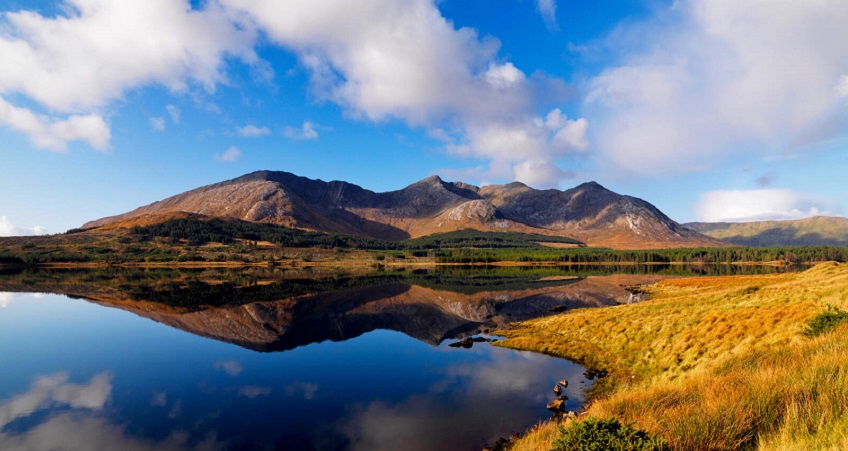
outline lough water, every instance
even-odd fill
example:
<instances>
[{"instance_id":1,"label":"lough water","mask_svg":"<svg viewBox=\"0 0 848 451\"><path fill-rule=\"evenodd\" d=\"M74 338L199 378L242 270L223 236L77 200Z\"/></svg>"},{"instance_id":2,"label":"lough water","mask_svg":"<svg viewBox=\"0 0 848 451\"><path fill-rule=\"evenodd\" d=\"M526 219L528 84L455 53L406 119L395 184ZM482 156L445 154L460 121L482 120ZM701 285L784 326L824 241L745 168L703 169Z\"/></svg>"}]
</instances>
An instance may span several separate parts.
<instances>
[{"instance_id":1,"label":"lough water","mask_svg":"<svg viewBox=\"0 0 848 451\"><path fill-rule=\"evenodd\" d=\"M550 416L544 405L555 397L551 391L557 380L569 379L567 410L578 410L591 382L583 377L584 368L570 362L533 353L512 351L478 341L469 349L448 346L464 336L482 336L508 321L546 315L554 308L601 307L626 301L630 295L621 285L632 285L641 275L558 277L556 268L531 272L471 270L442 274L427 272L359 275L293 274L269 270L237 273L145 271L47 271L0 273L0 449L147 450L176 449L478 450Z\"/></svg>"}]
</instances>

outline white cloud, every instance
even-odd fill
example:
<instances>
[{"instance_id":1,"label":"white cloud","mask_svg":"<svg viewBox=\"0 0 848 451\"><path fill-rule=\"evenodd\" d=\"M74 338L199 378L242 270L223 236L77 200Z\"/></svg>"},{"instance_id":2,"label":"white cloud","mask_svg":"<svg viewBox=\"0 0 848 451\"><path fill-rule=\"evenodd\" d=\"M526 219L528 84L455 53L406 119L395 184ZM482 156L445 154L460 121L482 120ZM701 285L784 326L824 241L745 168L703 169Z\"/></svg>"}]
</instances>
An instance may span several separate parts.
<instances>
[{"instance_id":1,"label":"white cloud","mask_svg":"<svg viewBox=\"0 0 848 451\"><path fill-rule=\"evenodd\" d=\"M839 83L836 88L837 94L843 97L848 97L848 75L843 75Z\"/></svg>"},{"instance_id":2,"label":"white cloud","mask_svg":"<svg viewBox=\"0 0 848 451\"><path fill-rule=\"evenodd\" d=\"M542 116L538 116L536 95L547 95L546 102L553 101L551 91L536 88L543 83L533 77L528 77L510 62L497 59L500 43L492 37L481 37L471 28L457 28L442 16L434 0L374 0L367 2L341 3L325 0L277 1L221 0L234 14L266 32L272 42L295 52L310 76L313 93L320 99L333 101L345 108L349 116L375 121L399 119L414 127L442 130L442 141L446 134L452 137L446 148L455 155L487 161L492 174L502 178L515 178L517 165L540 161L553 167L563 155L561 145L551 141ZM484 136L488 131L498 136L511 135L523 146L504 146ZM544 176L533 176L534 180L546 185L556 185L555 170ZM307 136L295 128L289 127L286 136Z\"/></svg>"},{"instance_id":3,"label":"white cloud","mask_svg":"<svg viewBox=\"0 0 848 451\"><path fill-rule=\"evenodd\" d=\"M161 132L165 130L165 118L163 117L150 117L149 120L150 124L153 129L153 130Z\"/></svg>"},{"instance_id":4,"label":"white cloud","mask_svg":"<svg viewBox=\"0 0 848 451\"><path fill-rule=\"evenodd\" d=\"M742 147L757 149L765 155L784 153L787 147L807 145L845 132L848 122L844 105L839 99L848 67L848 40L844 39L844 30L848 29L848 3L838 0L807 2L758 0L741 2L728 0L683 0L651 21L617 31L609 45L624 51L620 64L604 71L588 83L583 112L592 124L591 139L601 153L600 158L637 172L658 175L709 167Z\"/></svg>"},{"instance_id":5,"label":"white cloud","mask_svg":"<svg viewBox=\"0 0 848 451\"><path fill-rule=\"evenodd\" d=\"M107 149L109 141L109 127L101 112L130 89L153 84L163 85L174 91L183 91L192 83L211 90L225 78L222 70L224 57L236 56L250 63L258 60L252 49L255 37L253 31L235 25L215 1L209 2L201 9L193 9L187 0L152 0L141 3L104 0L67 0L58 8L64 13L54 16L45 16L33 11L5 12L0 21L0 49L4 62L0 75L0 122L27 135L36 147L63 150L69 141L84 140L97 149ZM56 113L72 114L66 118L38 114L29 109L9 103L17 94L33 101L52 115Z\"/></svg>"},{"instance_id":6,"label":"white cloud","mask_svg":"<svg viewBox=\"0 0 848 451\"><path fill-rule=\"evenodd\" d=\"M526 77L523 72L517 69L511 62L500 65L491 62L488 69L484 74L485 81L496 88L510 88L524 81Z\"/></svg>"},{"instance_id":7,"label":"white cloud","mask_svg":"<svg viewBox=\"0 0 848 451\"><path fill-rule=\"evenodd\" d=\"M172 104L168 104L166 107L167 112L171 118L174 124L179 124L181 120L181 110L176 106Z\"/></svg>"},{"instance_id":8,"label":"white cloud","mask_svg":"<svg viewBox=\"0 0 848 451\"><path fill-rule=\"evenodd\" d=\"M308 140L317 139L319 135L314 124L308 121L304 121L299 129L294 127L286 126L283 132L287 138L295 140Z\"/></svg>"},{"instance_id":9,"label":"white cloud","mask_svg":"<svg viewBox=\"0 0 848 451\"><path fill-rule=\"evenodd\" d=\"M588 149L589 143L587 137L588 121L584 118L573 120L568 119L559 109L555 109L548 114L545 119L545 127L553 133L551 140L555 148L564 152L569 151L584 152Z\"/></svg>"},{"instance_id":10,"label":"white cloud","mask_svg":"<svg viewBox=\"0 0 848 451\"><path fill-rule=\"evenodd\" d=\"M557 30L558 28L556 18L556 0L537 0L537 6L540 13L545 23L549 30Z\"/></svg>"},{"instance_id":11,"label":"white cloud","mask_svg":"<svg viewBox=\"0 0 848 451\"><path fill-rule=\"evenodd\" d=\"M33 113L30 109L16 107L0 97L0 123L25 134L33 145L38 148L59 151L65 151L68 143L72 141L84 141L97 150L104 151L108 149L111 135L107 122L100 116L96 114L78 115L71 115L63 119Z\"/></svg>"},{"instance_id":12,"label":"white cloud","mask_svg":"<svg viewBox=\"0 0 848 451\"><path fill-rule=\"evenodd\" d=\"M376 122L398 119L413 127L440 128L452 139L448 146L463 146L467 157L489 163L489 172L501 178L514 178L521 169L541 164L555 166L563 159L563 146L579 151L586 141L586 121L578 119L560 139L550 139L538 106L558 101L560 89L547 89L552 82L541 76L529 76L497 55L501 43L470 28L457 28L440 13L436 0L376 0L342 3L326 0L211 0L194 10L188 0L150 0L143 4L102 0L65 0L59 15L50 17L27 11L4 14L0 32L0 51L6 64L0 74L0 99L24 98L48 112L42 115L9 103L0 121L27 134L36 146L63 150L69 141L82 140L99 149L108 149L110 134L104 112L129 90L159 84L177 93L198 85L210 91L226 80L226 60L238 58L269 78L274 71L253 52L261 32L272 43L295 53L309 75L314 96L340 104L348 116ZM484 131L514 130L528 135L523 147L512 147L506 157L502 145L490 146L494 139L480 139ZM286 135L294 139L317 139L317 126L306 122L299 128L288 127ZM549 0L536 3L544 18L554 19L556 3ZM530 177L539 183L555 186L560 170ZM179 109L165 107L174 123L179 122ZM12 113L26 118L11 120Z\"/></svg>"},{"instance_id":13,"label":"white cloud","mask_svg":"<svg viewBox=\"0 0 848 451\"><path fill-rule=\"evenodd\" d=\"M232 146L228 148L228 149L221 153L216 153L214 156L214 160L222 162L234 162L238 160L242 156L242 152L236 146Z\"/></svg>"},{"instance_id":14,"label":"white cloud","mask_svg":"<svg viewBox=\"0 0 848 451\"><path fill-rule=\"evenodd\" d=\"M238 127L236 131L240 136L247 137L252 137L265 136L271 134L270 130L266 127L258 127L252 124L249 124L242 127Z\"/></svg>"},{"instance_id":15,"label":"white cloud","mask_svg":"<svg viewBox=\"0 0 848 451\"><path fill-rule=\"evenodd\" d=\"M486 174L490 177L513 179L538 187L556 186L557 182L569 176L570 172L563 170L553 162L557 159L568 155L582 153L588 149L586 134L589 123L584 119L570 120L556 108L543 118L530 118L500 122L488 122L479 126L473 125L469 126L466 132L466 141L449 145L449 149L453 154L461 156L484 157L490 160L489 169Z\"/></svg>"},{"instance_id":16,"label":"white cloud","mask_svg":"<svg viewBox=\"0 0 848 451\"><path fill-rule=\"evenodd\" d=\"M5 216L0 216L0 236L19 236L40 235L47 234L43 227L37 226L30 228L23 228L15 225Z\"/></svg>"},{"instance_id":17,"label":"white cloud","mask_svg":"<svg viewBox=\"0 0 848 451\"><path fill-rule=\"evenodd\" d=\"M214 367L219 370L223 371L229 375L235 377L239 375L243 370L243 368L239 361L232 360L222 360L214 363Z\"/></svg>"},{"instance_id":18,"label":"white cloud","mask_svg":"<svg viewBox=\"0 0 848 451\"><path fill-rule=\"evenodd\" d=\"M730 222L770 220L797 219L819 215L827 215L829 212L821 207L820 202L807 198L789 189L760 189L756 190L721 190L702 193L699 201L695 208L696 214L701 221L712 222Z\"/></svg>"}]
</instances>

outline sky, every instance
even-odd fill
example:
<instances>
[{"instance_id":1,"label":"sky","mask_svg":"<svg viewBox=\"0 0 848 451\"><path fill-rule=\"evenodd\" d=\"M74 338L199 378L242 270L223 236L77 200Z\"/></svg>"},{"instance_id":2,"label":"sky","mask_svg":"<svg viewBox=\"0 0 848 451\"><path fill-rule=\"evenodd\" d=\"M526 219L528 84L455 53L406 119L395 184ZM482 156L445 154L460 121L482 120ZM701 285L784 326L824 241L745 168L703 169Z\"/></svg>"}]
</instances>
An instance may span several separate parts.
<instances>
[{"instance_id":1,"label":"sky","mask_svg":"<svg viewBox=\"0 0 848 451\"><path fill-rule=\"evenodd\" d=\"M148 0L144 2L104 0L4 0L0 10L0 235L60 233L93 219L124 212L184 191L258 170L283 170L314 179L344 180L378 192L396 190L430 175L480 185L521 181L533 187L567 189L592 179L616 192L646 199L677 221L738 221L848 215L848 38L848 3L843 0L567 0L363 0L352 2L317 0Z\"/></svg>"}]
</instances>

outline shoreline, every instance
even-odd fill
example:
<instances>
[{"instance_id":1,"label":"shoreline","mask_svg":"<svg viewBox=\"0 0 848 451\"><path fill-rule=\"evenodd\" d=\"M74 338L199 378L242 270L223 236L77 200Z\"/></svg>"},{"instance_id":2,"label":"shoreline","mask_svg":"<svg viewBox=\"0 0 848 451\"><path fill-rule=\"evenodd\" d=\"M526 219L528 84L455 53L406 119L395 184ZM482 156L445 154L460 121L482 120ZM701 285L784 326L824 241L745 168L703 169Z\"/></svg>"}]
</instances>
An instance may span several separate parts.
<instances>
[{"instance_id":1,"label":"shoreline","mask_svg":"<svg viewBox=\"0 0 848 451\"><path fill-rule=\"evenodd\" d=\"M697 267L720 266L764 266L780 268L793 265L783 261L757 262L726 262L714 263L692 262L562 262L556 261L534 262L519 262L513 261L454 263L410 261L312 261L308 262L289 260L282 260L271 264L267 261L249 262L131 262L117 263L95 262L56 262L28 264L10 263L0 263L0 269L19 269L23 268L52 269L150 268L206 268L295 267L299 268L312 267L372 267L376 269L382 267L546 267L618 266L693 266ZM814 265L822 262L803 262L802 265Z\"/></svg>"}]
</instances>

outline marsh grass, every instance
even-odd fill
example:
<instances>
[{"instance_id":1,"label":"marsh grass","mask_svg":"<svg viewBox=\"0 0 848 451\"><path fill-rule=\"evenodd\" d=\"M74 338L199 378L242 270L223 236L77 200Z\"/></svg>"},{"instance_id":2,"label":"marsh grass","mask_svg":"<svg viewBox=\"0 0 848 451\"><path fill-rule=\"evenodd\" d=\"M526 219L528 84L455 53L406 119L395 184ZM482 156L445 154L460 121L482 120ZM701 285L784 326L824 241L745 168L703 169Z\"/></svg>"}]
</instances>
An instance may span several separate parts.
<instances>
[{"instance_id":1,"label":"marsh grass","mask_svg":"<svg viewBox=\"0 0 848 451\"><path fill-rule=\"evenodd\" d=\"M599 418L612 417L666 439L672 449L848 449L848 325L838 323L831 332L807 338L803 331L823 310L833 312L848 306L848 265L822 264L803 273L761 276L716 277L665 281L650 287L652 300L639 304L592 310L583 310L522 323L504 334L510 338L497 345L540 351L578 360L609 371L610 376L603 391L594 390L588 416ZM557 428L553 423L536 429ZM545 447L515 449L550 449Z\"/></svg>"},{"instance_id":2,"label":"marsh grass","mask_svg":"<svg viewBox=\"0 0 848 451\"><path fill-rule=\"evenodd\" d=\"M847 321L848 321L848 312L841 310L838 308L828 304L827 310L819 314L809 321L808 324L803 333L809 337L814 337L829 332L839 325Z\"/></svg>"}]
</instances>

